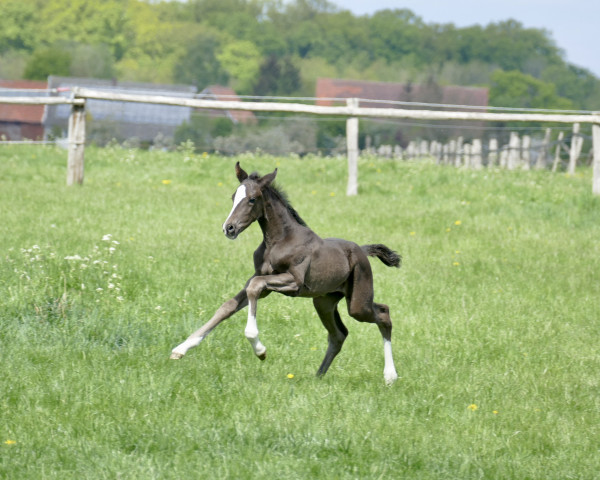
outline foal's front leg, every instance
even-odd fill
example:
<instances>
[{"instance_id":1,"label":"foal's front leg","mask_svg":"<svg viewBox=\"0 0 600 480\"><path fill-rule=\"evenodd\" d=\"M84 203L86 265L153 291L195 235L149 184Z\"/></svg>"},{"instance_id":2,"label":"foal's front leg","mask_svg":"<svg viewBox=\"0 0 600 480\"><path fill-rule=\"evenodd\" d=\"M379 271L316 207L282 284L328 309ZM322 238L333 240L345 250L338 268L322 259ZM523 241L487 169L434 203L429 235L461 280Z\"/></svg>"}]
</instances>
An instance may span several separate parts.
<instances>
[{"instance_id":1,"label":"foal's front leg","mask_svg":"<svg viewBox=\"0 0 600 480\"><path fill-rule=\"evenodd\" d=\"M246 291L249 307L247 324L245 330L245 335L251 344L255 354L263 361L266 357L266 348L260 341L258 337L259 333L256 320L257 304L257 300L266 293L273 291L283 293L288 293L297 292L300 287L291 273L283 273L283 274L260 276L253 277L246 287Z\"/></svg>"},{"instance_id":2,"label":"foal's front leg","mask_svg":"<svg viewBox=\"0 0 600 480\"><path fill-rule=\"evenodd\" d=\"M173 349L170 358L173 359L181 359L187 352L191 348L198 346L201 342L218 324L246 306L249 303L246 295L246 289L243 289L234 297L223 304L215 313L211 319L198 330L190 335L185 341Z\"/></svg>"}]
</instances>

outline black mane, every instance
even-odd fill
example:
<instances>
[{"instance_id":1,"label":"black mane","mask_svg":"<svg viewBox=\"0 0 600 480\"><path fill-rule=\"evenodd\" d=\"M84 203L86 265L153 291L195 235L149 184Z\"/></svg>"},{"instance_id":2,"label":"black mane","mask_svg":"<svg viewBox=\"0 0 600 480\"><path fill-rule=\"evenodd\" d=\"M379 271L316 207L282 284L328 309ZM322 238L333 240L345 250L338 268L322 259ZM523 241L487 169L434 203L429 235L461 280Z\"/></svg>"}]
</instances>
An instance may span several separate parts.
<instances>
[{"instance_id":1,"label":"black mane","mask_svg":"<svg viewBox=\"0 0 600 480\"><path fill-rule=\"evenodd\" d=\"M267 187L266 190L283 204L294 219L301 225L307 227L306 222L302 219L298 213L293 207L289 201L286 193L282 190L274 183L273 183ZM253 172L253 173L249 175L249 179L254 180L258 180L261 176L257 172Z\"/></svg>"}]
</instances>

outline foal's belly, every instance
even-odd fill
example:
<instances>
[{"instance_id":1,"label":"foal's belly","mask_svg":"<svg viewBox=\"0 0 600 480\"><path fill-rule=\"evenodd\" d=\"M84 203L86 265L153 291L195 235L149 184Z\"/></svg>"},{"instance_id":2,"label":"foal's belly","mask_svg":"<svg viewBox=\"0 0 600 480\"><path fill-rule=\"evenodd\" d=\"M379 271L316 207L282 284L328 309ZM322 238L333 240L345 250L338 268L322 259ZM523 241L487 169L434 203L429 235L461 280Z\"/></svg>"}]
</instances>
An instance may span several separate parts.
<instances>
[{"instance_id":1,"label":"foal's belly","mask_svg":"<svg viewBox=\"0 0 600 480\"><path fill-rule=\"evenodd\" d=\"M356 244L344 240L336 239L325 239L319 248L315 249L312 254L310 265L305 278L304 287L299 294L300 296L313 297L323 295L327 293L338 292L344 293L346 282L352 270L354 263L353 257L356 248L361 249Z\"/></svg>"}]
</instances>

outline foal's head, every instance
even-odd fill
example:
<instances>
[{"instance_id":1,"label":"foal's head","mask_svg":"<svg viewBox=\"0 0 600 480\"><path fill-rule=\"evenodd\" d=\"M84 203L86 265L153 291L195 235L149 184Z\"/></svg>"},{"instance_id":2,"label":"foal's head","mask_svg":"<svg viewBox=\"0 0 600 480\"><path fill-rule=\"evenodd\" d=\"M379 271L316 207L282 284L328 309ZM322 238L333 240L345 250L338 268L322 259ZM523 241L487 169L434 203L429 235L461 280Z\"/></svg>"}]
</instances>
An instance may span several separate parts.
<instances>
[{"instance_id":1,"label":"foal's head","mask_svg":"<svg viewBox=\"0 0 600 480\"><path fill-rule=\"evenodd\" d=\"M277 168L273 172L262 177L258 177L254 175L250 176L241 168L239 162L237 162L235 168L240 185L232 197L233 201L233 206L231 211L223 226L223 230L226 236L231 239L235 239L245 229L262 215L264 211L263 200L263 192L271 183L275 179L277 172Z\"/></svg>"}]
</instances>

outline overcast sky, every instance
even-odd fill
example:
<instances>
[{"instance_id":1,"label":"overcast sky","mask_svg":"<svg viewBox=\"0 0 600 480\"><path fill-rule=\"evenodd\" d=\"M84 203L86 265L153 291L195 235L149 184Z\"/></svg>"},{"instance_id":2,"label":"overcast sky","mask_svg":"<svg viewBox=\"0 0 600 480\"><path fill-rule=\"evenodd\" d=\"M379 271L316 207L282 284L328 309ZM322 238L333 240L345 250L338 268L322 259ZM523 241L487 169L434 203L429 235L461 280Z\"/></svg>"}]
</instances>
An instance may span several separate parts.
<instances>
[{"instance_id":1,"label":"overcast sky","mask_svg":"<svg viewBox=\"0 0 600 480\"><path fill-rule=\"evenodd\" d=\"M565 53L568 62L588 69L600 78L600 0L406 0L402 1L384 0L330 0L341 8L351 10L355 15L370 14L383 9L408 8L423 19L425 23L453 23L458 26L467 26L475 24L486 25L491 22L495 22L511 18L519 21L526 27L542 28L550 31L555 42Z\"/></svg>"}]
</instances>

